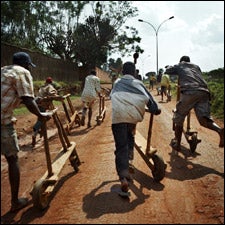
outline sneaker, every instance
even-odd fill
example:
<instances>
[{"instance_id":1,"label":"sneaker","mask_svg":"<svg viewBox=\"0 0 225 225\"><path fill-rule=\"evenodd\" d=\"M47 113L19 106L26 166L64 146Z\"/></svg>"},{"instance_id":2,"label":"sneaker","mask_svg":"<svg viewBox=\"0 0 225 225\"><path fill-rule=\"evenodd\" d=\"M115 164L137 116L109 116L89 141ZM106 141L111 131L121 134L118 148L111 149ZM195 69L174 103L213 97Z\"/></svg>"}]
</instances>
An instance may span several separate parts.
<instances>
[{"instance_id":1,"label":"sneaker","mask_svg":"<svg viewBox=\"0 0 225 225\"><path fill-rule=\"evenodd\" d=\"M17 203L15 204L16 203L12 204L10 211L12 212L15 212L27 206L28 204L28 198L19 198Z\"/></svg>"},{"instance_id":2,"label":"sneaker","mask_svg":"<svg viewBox=\"0 0 225 225\"><path fill-rule=\"evenodd\" d=\"M129 187L128 182L126 178L122 178L121 181L121 188L122 192L128 192L129 188L128 185Z\"/></svg>"},{"instance_id":3,"label":"sneaker","mask_svg":"<svg viewBox=\"0 0 225 225\"><path fill-rule=\"evenodd\" d=\"M222 128L220 134L219 133L220 137L220 140L219 147L224 147L224 128Z\"/></svg>"},{"instance_id":4,"label":"sneaker","mask_svg":"<svg viewBox=\"0 0 225 225\"><path fill-rule=\"evenodd\" d=\"M81 121L80 122L83 127L85 124L85 116L82 116Z\"/></svg>"}]
</instances>

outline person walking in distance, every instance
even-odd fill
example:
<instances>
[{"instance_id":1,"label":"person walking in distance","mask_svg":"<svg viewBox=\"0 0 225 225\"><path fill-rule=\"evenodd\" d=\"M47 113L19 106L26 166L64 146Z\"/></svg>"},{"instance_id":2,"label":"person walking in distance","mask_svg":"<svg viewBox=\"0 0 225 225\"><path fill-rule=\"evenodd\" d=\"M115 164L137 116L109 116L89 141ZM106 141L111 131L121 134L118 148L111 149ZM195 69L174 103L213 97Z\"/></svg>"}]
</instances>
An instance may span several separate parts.
<instances>
[{"instance_id":1,"label":"person walking in distance","mask_svg":"<svg viewBox=\"0 0 225 225\"><path fill-rule=\"evenodd\" d=\"M168 74L164 73L163 74L161 80L161 101L163 101L163 96L167 97L167 102L169 101L169 97L168 97L170 93L170 78Z\"/></svg>"},{"instance_id":2,"label":"person walking in distance","mask_svg":"<svg viewBox=\"0 0 225 225\"><path fill-rule=\"evenodd\" d=\"M85 124L85 119L87 111L88 108L88 120L87 127L90 128L91 126L92 110L95 100L96 102L97 96L100 96L101 92L100 79L97 77L96 72L95 70L92 70L89 75L85 78L85 82L83 90L81 95L81 99L83 103L82 113L81 124L83 127Z\"/></svg>"},{"instance_id":3,"label":"person walking in distance","mask_svg":"<svg viewBox=\"0 0 225 225\"><path fill-rule=\"evenodd\" d=\"M149 77L149 89L152 90L154 89L154 84L156 81L155 73L153 72L152 72Z\"/></svg>"},{"instance_id":4,"label":"person walking in distance","mask_svg":"<svg viewBox=\"0 0 225 225\"><path fill-rule=\"evenodd\" d=\"M160 95L161 93L161 80L163 72L164 72L162 68L158 70L160 71L159 72L156 79L157 79L157 85L156 89L157 91L157 95Z\"/></svg>"},{"instance_id":5,"label":"person walking in distance","mask_svg":"<svg viewBox=\"0 0 225 225\"><path fill-rule=\"evenodd\" d=\"M171 74L178 75L178 83L180 90L180 98L176 105L176 108L173 120L175 124L175 138L171 140L171 145L174 150L181 151L181 141L183 129L183 125L185 118L189 113L191 109L194 109L197 118L201 126L205 127L218 133L220 138L219 147L224 147L224 128L219 127L212 118L210 114L210 93L206 81L203 79L201 70L199 66L191 62L189 56L182 56L179 63L173 66L167 67L165 73L170 75Z\"/></svg>"},{"instance_id":6,"label":"person walking in distance","mask_svg":"<svg viewBox=\"0 0 225 225\"><path fill-rule=\"evenodd\" d=\"M147 106L150 112L156 115L160 114L161 111L151 95L146 88L142 81L136 79L135 74L135 64L131 62L124 63L122 72L123 76L115 81L113 88L111 92L112 114L112 132L114 137L115 145L115 158L116 170L120 180L121 184L121 190L124 192L128 192L129 187L129 183L128 183L131 179L129 172L129 160L133 160L134 143L135 141L134 137L137 123L142 121L145 113L145 107Z\"/></svg>"},{"instance_id":7,"label":"person walking in distance","mask_svg":"<svg viewBox=\"0 0 225 225\"><path fill-rule=\"evenodd\" d=\"M15 212L22 208L26 207L28 204L28 198L18 198L20 182L20 170L18 156L19 148L17 134L13 123L16 119L13 117L13 113L14 109L18 107L21 103L25 104L29 111L37 116L41 120L46 120L50 119L49 113L41 113L34 99L33 83L33 79L30 73L30 66L35 67L31 60L30 56L25 52L18 52L13 55L13 64L7 66L1 67L1 154L4 155L7 161L8 165L9 181L11 189L11 212Z\"/></svg>"}]
</instances>

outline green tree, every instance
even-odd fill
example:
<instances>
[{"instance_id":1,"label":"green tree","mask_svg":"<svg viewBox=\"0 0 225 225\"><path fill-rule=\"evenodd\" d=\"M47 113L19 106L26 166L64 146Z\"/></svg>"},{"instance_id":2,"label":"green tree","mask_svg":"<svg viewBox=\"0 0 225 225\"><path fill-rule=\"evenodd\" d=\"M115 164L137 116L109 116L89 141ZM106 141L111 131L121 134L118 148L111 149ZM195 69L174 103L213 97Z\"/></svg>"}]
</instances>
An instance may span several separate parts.
<instances>
[{"instance_id":1,"label":"green tree","mask_svg":"<svg viewBox=\"0 0 225 225\"><path fill-rule=\"evenodd\" d=\"M82 66L87 67L100 66L107 62L107 57L113 53L118 51L123 56L135 52L144 52L136 43L140 43L140 38L136 29L132 27L122 27L127 19L137 15L137 8L132 7L132 1L42 1L1 1L1 10L2 16L1 25L1 35L2 41L13 44L32 49L37 49L54 57L60 58L66 61L70 61ZM83 14L85 6L90 6L92 10L88 18L81 22L80 19Z\"/></svg>"},{"instance_id":2,"label":"green tree","mask_svg":"<svg viewBox=\"0 0 225 225\"><path fill-rule=\"evenodd\" d=\"M121 58L117 58L116 62L114 59L110 58L109 61L108 66L109 64L109 69L114 72L118 75L118 74L122 73L123 60L122 62Z\"/></svg>"},{"instance_id":3,"label":"green tree","mask_svg":"<svg viewBox=\"0 0 225 225\"><path fill-rule=\"evenodd\" d=\"M36 39L38 35L39 27L39 18L38 14L33 13L32 8L36 6L35 2L29 1L1 1L1 41L3 41L14 44L24 47L28 47L32 49L36 47Z\"/></svg>"}]
</instances>

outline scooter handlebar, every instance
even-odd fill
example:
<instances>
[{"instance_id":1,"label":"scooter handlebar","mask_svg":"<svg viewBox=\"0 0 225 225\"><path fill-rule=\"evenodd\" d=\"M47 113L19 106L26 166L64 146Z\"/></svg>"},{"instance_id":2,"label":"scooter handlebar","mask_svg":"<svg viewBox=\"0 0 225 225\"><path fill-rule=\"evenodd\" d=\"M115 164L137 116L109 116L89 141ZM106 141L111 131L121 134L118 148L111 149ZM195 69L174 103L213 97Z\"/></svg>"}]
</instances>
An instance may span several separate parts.
<instances>
[{"instance_id":1,"label":"scooter handlebar","mask_svg":"<svg viewBox=\"0 0 225 225\"><path fill-rule=\"evenodd\" d=\"M161 114L161 109L159 108L158 110L151 114L157 115ZM151 113L147 107L145 107L145 112L147 112Z\"/></svg>"}]
</instances>

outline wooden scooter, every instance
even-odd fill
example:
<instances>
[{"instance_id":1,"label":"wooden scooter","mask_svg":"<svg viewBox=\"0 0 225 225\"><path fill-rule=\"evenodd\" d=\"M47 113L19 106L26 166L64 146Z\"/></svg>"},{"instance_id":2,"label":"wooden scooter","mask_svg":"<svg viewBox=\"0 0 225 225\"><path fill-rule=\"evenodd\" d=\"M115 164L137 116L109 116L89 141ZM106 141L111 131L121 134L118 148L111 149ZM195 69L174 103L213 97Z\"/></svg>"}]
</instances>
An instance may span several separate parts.
<instances>
[{"instance_id":1,"label":"wooden scooter","mask_svg":"<svg viewBox=\"0 0 225 225\"><path fill-rule=\"evenodd\" d=\"M78 124L79 127L81 125L80 118L77 111L75 110L73 106L70 98L71 94L68 94L64 95L61 101L67 118L68 120L68 121L66 125L66 130L68 134L72 133L70 132L74 125L77 124ZM68 108L67 110L67 105L68 105L70 110L70 114L69 112ZM67 104L66 103L65 99L66 101L67 99ZM71 117L70 115L71 113Z\"/></svg>"},{"instance_id":2,"label":"wooden scooter","mask_svg":"<svg viewBox=\"0 0 225 225\"><path fill-rule=\"evenodd\" d=\"M136 129L135 134L135 142L134 144L135 148L140 155L141 157L152 172L153 177L156 182L160 182L165 176L165 171L167 166L164 162L162 158L162 157L157 154L156 155L157 149L152 147L151 144L152 129L153 123L153 118L154 116L151 112L150 116L147 141ZM129 198L130 194L131 195L129 191L127 192L119 191L119 195L124 198ZM130 173L133 173L133 169L134 171L133 165L130 164L129 167ZM143 147L145 147L146 145L146 149L144 151ZM147 109L145 111L149 112Z\"/></svg>"},{"instance_id":3,"label":"wooden scooter","mask_svg":"<svg viewBox=\"0 0 225 225\"><path fill-rule=\"evenodd\" d=\"M155 181L159 182L160 181L164 178L165 174L166 165L163 160L160 156L156 154L157 150L157 149L151 147L151 140L152 132L153 120L154 116L151 112L150 116L147 140L136 130L135 139L135 148L152 172L153 177ZM136 64L137 59L139 56L137 52L133 55L134 60L134 64ZM145 151L143 148L143 147L146 146L146 147ZM149 112L147 108L145 112ZM147 141L147 145L146 145L146 141Z\"/></svg>"},{"instance_id":4,"label":"wooden scooter","mask_svg":"<svg viewBox=\"0 0 225 225\"><path fill-rule=\"evenodd\" d=\"M191 128L191 115L190 111L186 118L186 131L184 127L183 132L185 138L188 143L189 144L191 153L194 153L196 150L197 146L201 141L201 139L198 139L197 134L198 132L192 129ZM180 99L180 87L178 83L177 88L177 103ZM175 131L175 124L173 121L173 131ZM176 111L174 108L173 113L177 112ZM174 117L175 113L173 116Z\"/></svg>"},{"instance_id":5,"label":"wooden scooter","mask_svg":"<svg viewBox=\"0 0 225 225\"><path fill-rule=\"evenodd\" d=\"M135 148L145 162L152 172L153 177L155 181L159 182L164 178L165 174L166 167L167 167L162 158L162 157L157 154L156 155L157 149L152 147L151 144L151 140L152 132L153 120L154 116L151 112L150 116L147 140L137 131L136 130L135 139ZM143 147L146 146L146 148L144 151ZM149 112L148 110L145 111ZM147 146L146 143L146 141L147 142Z\"/></svg>"},{"instance_id":6,"label":"wooden scooter","mask_svg":"<svg viewBox=\"0 0 225 225\"><path fill-rule=\"evenodd\" d=\"M50 199L51 194L59 179L59 175L65 164L68 158L71 165L77 173L79 169L78 167L81 163L76 150L76 142L69 142L66 132L63 127L56 112L56 110L51 102L51 111L47 113L51 114L57 127L60 140L62 145L61 149L52 163L51 158L47 134L46 121L43 121L42 124L41 131L44 138L44 143L45 151L47 166L47 170L43 176L38 180L36 181L30 194L31 194L34 206L39 209L45 209L49 205ZM51 101L54 99L49 99Z\"/></svg>"},{"instance_id":7,"label":"wooden scooter","mask_svg":"<svg viewBox=\"0 0 225 225\"><path fill-rule=\"evenodd\" d=\"M99 112L97 116L96 117L97 125L100 125L104 120L106 114L105 99L105 95L100 95L99 98Z\"/></svg>"}]
</instances>

